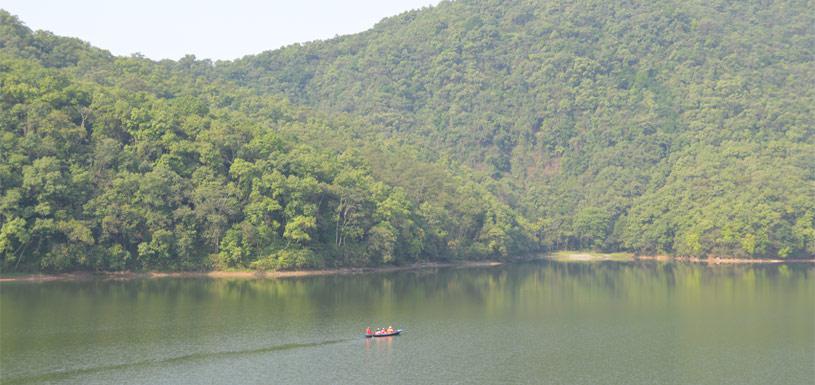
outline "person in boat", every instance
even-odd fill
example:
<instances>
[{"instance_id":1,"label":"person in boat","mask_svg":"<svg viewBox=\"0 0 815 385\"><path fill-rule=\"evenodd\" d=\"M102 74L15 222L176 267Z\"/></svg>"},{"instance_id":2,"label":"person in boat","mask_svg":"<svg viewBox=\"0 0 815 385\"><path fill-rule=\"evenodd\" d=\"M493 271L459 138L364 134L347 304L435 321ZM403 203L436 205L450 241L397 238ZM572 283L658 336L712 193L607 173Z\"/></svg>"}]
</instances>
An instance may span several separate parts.
<instances>
[{"instance_id":1,"label":"person in boat","mask_svg":"<svg viewBox=\"0 0 815 385\"><path fill-rule=\"evenodd\" d=\"M372 335L372 332L370 327L367 327L365 332L367 336L368 335Z\"/></svg>"},{"instance_id":2,"label":"person in boat","mask_svg":"<svg viewBox=\"0 0 815 385\"><path fill-rule=\"evenodd\" d=\"M394 328L393 330L392 326L389 326L387 330L387 333L390 334L394 332Z\"/></svg>"}]
</instances>

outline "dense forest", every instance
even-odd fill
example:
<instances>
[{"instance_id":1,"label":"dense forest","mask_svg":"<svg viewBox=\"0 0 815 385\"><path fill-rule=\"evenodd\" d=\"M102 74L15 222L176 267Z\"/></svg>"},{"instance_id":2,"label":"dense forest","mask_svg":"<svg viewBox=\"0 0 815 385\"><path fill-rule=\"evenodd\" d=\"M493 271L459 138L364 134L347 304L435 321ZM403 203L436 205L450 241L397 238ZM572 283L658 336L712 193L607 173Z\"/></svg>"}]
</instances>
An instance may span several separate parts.
<instances>
[{"instance_id":1,"label":"dense forest","mask_svg":"<svg viewBox=\"0 0 815 385\"><path fill-rule=\"evenodd\" d=\"M520 1L455 1L387 18L365 33L281 48L233 61L212 62L189 56L177 61L115 56L79 40L31 30L9 12L0 13L0 271L263 269L281 269L379 265L455 259L499 259L540 251L577 248L681 255L800 258L815 255L815 33L815 15L804 1L687 3L671 1L635 3Z\"/></svg>"},{"instance_id":2,"label":"dense forest","mask_svg":"<svg viewBox=\"0 0 815 385\"><path fill-rule=\"evenodd\" d=\"M491 190L528 217L546 248L585 248L685 255L758 256L786 257L815 255L815 31L815 13L808 1L645 1L621 2L501 1L452 1L389 18L364 33L267 52L214 67L216 75L265 93L287 95L291 101L331 112L356 114L392 136L433 149L493 178Z\"/></svg>"},{"instance_id":3,"label":"dense forest","mask_svg":"<svg viewBox=\"0 0 815 385\"><path fill-rule=\"evenodd\" d=\"M193 63L114 57L77 40L56 37L46 32L33 33L7 13L2 13L0 68L2 137L0 175L2 185L0 247L3 271L90 269L94 270L247 268L276 269L371 265L443 259L502 258L536 249L530 225L519 214L461 171L455 173L447 164L422 160L414 149L370 136L353 138L360 124L352 118L331 119L291 105L277 97L259 95L223 82L196 80Z\"/></svg>"}]
</instances>

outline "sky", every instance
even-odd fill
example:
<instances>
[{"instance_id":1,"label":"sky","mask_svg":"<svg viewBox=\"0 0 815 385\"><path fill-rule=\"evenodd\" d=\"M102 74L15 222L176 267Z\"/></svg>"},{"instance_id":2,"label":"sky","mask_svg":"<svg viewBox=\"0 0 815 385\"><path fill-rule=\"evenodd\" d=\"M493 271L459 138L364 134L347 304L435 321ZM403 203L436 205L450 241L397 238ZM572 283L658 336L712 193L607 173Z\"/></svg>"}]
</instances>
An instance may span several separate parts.
<instances>
[{"instance_id":1,"label":"sky","mask_svg":"<svg viewBox=\"0 0 815 385\"><path fill-rule=\"evenodd\" d=\"M200 59L230 60L295 43L327 38L364 31L383 18L409 10L436 4L439 0L270 0L226 0L220 1L202 0L0 0L0 7L19 17L32 30L48 30L58 35L76 37L118 55L138 53L155 60L166 59L177 59L191 53Z\"/></svg>"}]
</instances>

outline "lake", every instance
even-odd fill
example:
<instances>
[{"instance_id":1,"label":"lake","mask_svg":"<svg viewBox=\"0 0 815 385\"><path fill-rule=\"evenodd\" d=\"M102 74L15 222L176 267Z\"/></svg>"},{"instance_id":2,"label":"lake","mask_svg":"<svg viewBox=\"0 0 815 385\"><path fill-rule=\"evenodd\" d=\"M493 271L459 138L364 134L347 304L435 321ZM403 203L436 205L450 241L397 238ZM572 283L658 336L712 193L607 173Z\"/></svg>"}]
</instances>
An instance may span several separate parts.
<instances>
[{"instance_id":1,"label":"lake","mask_svg":"<svg viewBox=\"0 0 815 385\"><path fill-rule=\"evenodd\" d=\"M806 264L714 266L644 262L564 263L542 261L481 268L447 268L386 273L259 280L248 279L173 278L32 283L28 282L0 282L0 381L4 384L68 383L84 384L271 383L521 384L526 383L677 383L742 384L811 383L815 377L815 266ZM391 325L407 330L401 337L363 339L364 327Z\"/></svg>"}]
</instances>

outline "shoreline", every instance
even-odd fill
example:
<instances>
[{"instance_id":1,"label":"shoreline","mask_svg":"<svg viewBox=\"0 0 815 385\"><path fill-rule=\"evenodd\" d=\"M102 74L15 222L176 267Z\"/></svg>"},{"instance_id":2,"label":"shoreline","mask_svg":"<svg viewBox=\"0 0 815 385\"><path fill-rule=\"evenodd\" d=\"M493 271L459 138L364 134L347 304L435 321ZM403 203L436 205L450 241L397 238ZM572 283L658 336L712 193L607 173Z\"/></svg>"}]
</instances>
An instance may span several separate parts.
<instances>
[{"instance_id":1,"label":"shoreline","mask_svg":"<svg viewBox=\"0 0 815 385\"><path fill-rule=\"evenodd\" d=\"M403 271L415 271L427 269L444 268L496 267L506 263L499 261L462 261L458 262L431 262L400 266L345 268L283 271L254 271L250 270L232 271L198 271L164 272L155 271L139 272L128 271L112 272L75 272L48 274L24 274L0 275L0 282L35 282L100 280L123 280L169 278L200 278L275 279L301 277L379 273ZM798 259L788 260L760 258L756 259L709 257L705 258L693 257L675 257L663 255L640 256L631 253L559 252L535 257L517 258L505 262L517 262L537 260L543 260L559 262L582 262L586 263L607 262L671 262L714 265L768 264L781 264L802 263L815 264L815 259Z\"/></svg>"},{"instance_id":2,"label":"shoreline","mask_svg":"<svg viewBox=\"0 0 815 385\"><path fill-rule=\"evenodd\" d=\"M815 263L815 259L793 259L789 260L761 258L754 259L738 258L732 258L710 257L706 258L692 257L680 257L658 256L636 256L635 260L649 261L670 262L698 263L715 265L722 264L777 264L800 263Z\"/></svg>"},{"instance_id":3,"label":"shoreline","mask_svg":"<svg viewBox=\"0 0 815 385\"><path fill-rule=\"evenodd\" d=\"M123 271L119 272L76 272L49 274L25 274L5 276L0 276L0 282L40 282L63 281L78 281L99 279L106 280L123 280L169 278L229 278L252 279L273 279L299 277L380 273L403 271L414 271L438 268L456 268L491 267L500 266L504 262L492 261L466 261L462 262L432 262L401 266L326 269L310 270L278 271L254 271L250 270L236 271L196 271L174 272L158 272L154 271L142 272Z\"/></svg>"},{"instance_id":4,"label":"shoreline","mask_svg":"<svg viewBox=\"0 0 815 385\"><path fill-rule=\"evenodd\" d=\"M651 255L636 255L632 253L604 253L582 252L559 252L557 253L544 255L539 259L562 262L600 262L605 261L628 262L642 261L671 262L702 264L714 265L757 264L815 263L815 259L794 259L786 260L780 259L758 258L754 259L738 258L706 257L706 258L683 256Z\"/></svg>"}]
</instances>

